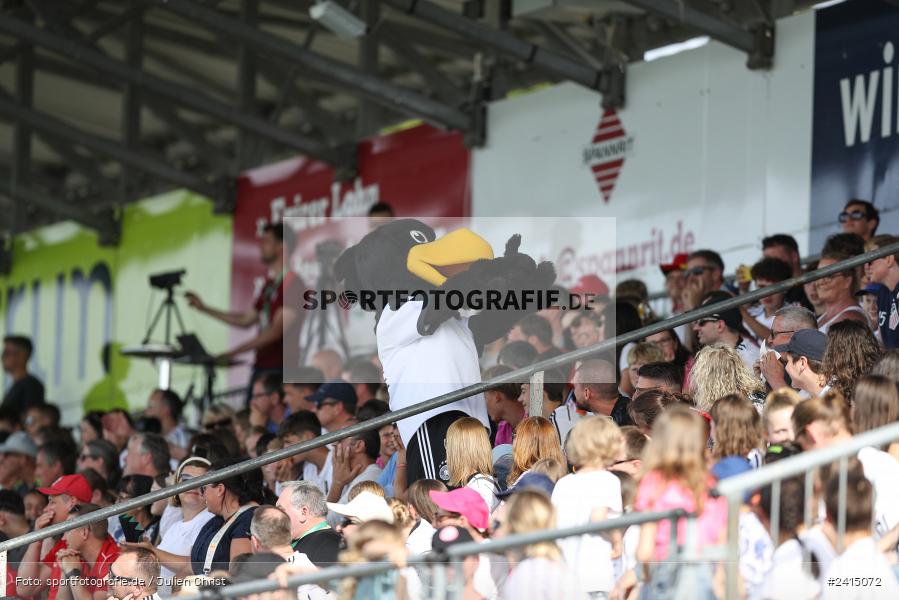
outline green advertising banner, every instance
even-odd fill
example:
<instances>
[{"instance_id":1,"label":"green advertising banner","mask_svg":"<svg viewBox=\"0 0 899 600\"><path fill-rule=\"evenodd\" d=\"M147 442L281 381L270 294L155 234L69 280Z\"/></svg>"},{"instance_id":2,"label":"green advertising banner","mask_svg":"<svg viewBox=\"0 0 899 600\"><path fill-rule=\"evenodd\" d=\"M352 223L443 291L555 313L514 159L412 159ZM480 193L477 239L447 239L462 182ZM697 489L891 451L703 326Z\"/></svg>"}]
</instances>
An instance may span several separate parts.
<instances>
[{"instance_id":1,"label":"green advertising banner","mask_svg":"<svg viewBox=\"0 0 899 600\"><path fill-rule=\"evenodd\" d=\"M182 296L185 290L197 290L210 305L227 307L229 302L232 225L230 216L213 215L211 203L191 192L177 191L131 204L124 210L121 245L115 248L100 247L94 234L71 223L55 224L16 238L11 275L0 278L3 334L21 334L31 336L36 350L28 369L45 383L47 399L61 407L64 425L75 425L85 410L105 410L115 407L141 410L159 378L152 362L119 355L118 348L140 344L165 293L151 288L147 279L150 274L186 268L182 287L177 289L176 302L183 316L186 331L195 332L212 352L227 346L228 328L191 310ZM197 396L202 392L204 376L199 368L175 365L172 372L172 388L182 395L193 382ZM156 329L152 340L162 342L165 328L162 322Z\"/></svg>"}]
</instances>

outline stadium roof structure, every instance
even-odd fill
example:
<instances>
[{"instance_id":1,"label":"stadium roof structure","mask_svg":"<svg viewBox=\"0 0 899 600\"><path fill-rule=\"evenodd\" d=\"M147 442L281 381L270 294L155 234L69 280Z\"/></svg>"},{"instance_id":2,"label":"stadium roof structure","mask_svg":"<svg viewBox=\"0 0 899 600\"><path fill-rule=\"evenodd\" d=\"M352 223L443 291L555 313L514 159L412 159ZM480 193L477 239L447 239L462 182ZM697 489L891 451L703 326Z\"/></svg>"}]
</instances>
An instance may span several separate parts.
<instances>
[{"instance_id":1,"label":"stadium roof structure","mask_svg":"<svg viewBox=\"0 0 899 600\"><path fill-rule=\"evenodd\" d=\"M212 198L218 211L229 212L234 204L236 175L246 169L302 153L332 165L341 180L354 175L356 141L413 118L462 133L472 147L485 142L486 103L540 83L570 81L599 91L606 106L625 105L627 65L643 59L645 51L704 35L746 52L748 68L769 68L773 63L776 19L815 4L796 0L320 0L267 0L0 0L0 225L5 238L59 220L72 220L96 231L102 244L119 243L121 205L170 188L188 188Z\"/></svg>"}]
</instances>

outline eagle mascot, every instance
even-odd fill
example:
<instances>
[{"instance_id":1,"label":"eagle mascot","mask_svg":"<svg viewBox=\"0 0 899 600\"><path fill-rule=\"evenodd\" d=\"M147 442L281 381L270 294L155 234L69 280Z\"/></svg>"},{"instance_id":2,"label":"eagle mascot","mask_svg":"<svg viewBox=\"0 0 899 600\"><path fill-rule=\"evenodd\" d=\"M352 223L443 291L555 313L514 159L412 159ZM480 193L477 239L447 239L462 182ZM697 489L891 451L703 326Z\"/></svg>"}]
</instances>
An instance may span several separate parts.
<instances>
[{"instance_id":1,"label":"eagle mascot","mask_svg":"<svg viewBox=\"0 0 899 600\"><path fill-rule=\"evenodd\" d=\"M361 308L375 311L377 347L389 393L391 411L401 409L481 381L479 359L485 345L504 337L522 317L539 310L536 302L506 304L506 298L521 297L524 290L545 294L556 279L552 263L537 264L530 256L519 253L520 235L511 236L501 257L494 258L490 243L466 228L457 229L438 239L430 226L413 219L397 219L367 234L358 244L345 250L335 263L335 273L344 290L344 298L359 299ZM402 420L396 424L407 451L407 474L409 483L424 478L447 480L445 438L448 427L460 417L471 416L490 427L483 393ZM453 310L443 302L430 301L438 294L447 299L452 291L468 299L470 293L492 293L502 298L502 305L483 303L480 310ZM397 292L425 292L430 300L397 298ZM378 294L372 302L360 302L367 291L390 292Z\"/></svg>"}]
</instances>

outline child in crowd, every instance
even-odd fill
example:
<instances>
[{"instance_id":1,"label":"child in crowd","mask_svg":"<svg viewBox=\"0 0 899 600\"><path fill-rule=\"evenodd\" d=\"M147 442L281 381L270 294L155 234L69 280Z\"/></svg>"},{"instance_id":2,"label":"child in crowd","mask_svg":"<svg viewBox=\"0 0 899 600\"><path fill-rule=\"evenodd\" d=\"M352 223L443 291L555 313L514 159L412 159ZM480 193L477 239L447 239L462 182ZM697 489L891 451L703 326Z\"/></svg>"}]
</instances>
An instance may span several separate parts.
<instances>
[{"instance_id":1,"label":"child in crowd","mask_svg":"<svg viewBox=\"0 0 899 600\"><path fill-rule=\"evenodd\" d=\"M841 598L899 598L899 584L887 559L874 539L872 526L874 489L865 476L860 464L851 462L847 476L845 490L845 532L842 552L832 560L825 574L826 585L822 596L823 600ZM836 530L838 523L840 507L840 478L838 469L833 469L825 488L825 501L828 522ZM865 586L864 581L871 582Z\"/></svg>"},{"instance_id":2,"label":"child in crowd","mask_svg":"<svg viewBox=\"0 0 899 600\"><path fill-rule=\"evenodd\" d=\"M471 417L457 419L447 430L446 443L447 468L449 473L448 483L450 487L469 487L481 495L491 513L500 504L496 494L499 490L497 483L493 476L492 449L487 431L481 422Z\"/></svg>"},{"instance_id":3,"label":"child in crowd","mask_svg":"<svg viewBox=\"0 0 899 600\"><path fill-rule=\"evenodd\" d=\"M545 458L536 462L531 469L531 473L537 473L546 475L554 484L568 473L567 460L560 460L553 458Z\"/></svg>"},{"instance_id":4,"label":"child in crowd","mask_svg":"<svg viewBox=\"0 0 899 600\"><path fill-rule=\"evenodd\" d=\"M695 411L685 406L676 405L664 410L653 426L650 444L643 459L643 476L639 484L634 509L642 512L680 509L697 513L698 542L700 547L723 544L726 536L727 507L724 498L711 498L708 493L713 481L708 473L705 457L706 440L704 419ZM666 598L671 591L680 565L667 562L671 532L671 522L664 520L657 523L649 523L641 526L637 557L648 569L648 582L642 587L642 598ZM695 597L709 597L711 593L711 568L703 574L706 578L695 591ZM686 543L686 523L683 519L678 523L677 538L680 544ZM707 568L697 564L694 568L701 570Z\"/></svg>"},{"instance_id":5,"label":"child in crowd","mask_svg":"<svg viewBox=\"0 0 899 600\"><path fill-rule=\"evenodd\" d=\"M732 393L719 399L711 407L711 417L712 459L717 461L730 456L737 456L747 459L753 468L761 467L763 456L760 448L764 445L761 419L752 402L746 398Z\"/></svg>"},{"instance_id":6,"label":"child in crowd","mask_svg":"<svg viewBox=\"0 0 899 600\"><path fill-rule=\"evenodd\" d=\"M803 527L805 495L804 479L800 477L786 478L780 483L779 532L771 562L772 567L765 575L763 590L764 599L773 600L811 600L819 596L821 587L817 580L820 575L820 567L815 555L810 552L808 569L803 557L804 547L799 536ZM762 489L754 506L755 512L765 529L770 531L773 520L773 486L768 485Z\"/></svg>"},{"instance_id":7,"label":"child in crowd","mask_svg":"<svg viewBox=\"0 0 899 600\"><path fill-rule=\"evenodd\" d=\"M777 444L782 444L794 441L794 434L791 420L794 407L802 400L799 394L790 388L781 388L768 394L763 411L763 420L765 428L765 440L768 445Z\"/></svg>"},{"instance_id":8,"label":"child in crowd","mask_svg":"<svg viewBox=\"0 0 899 600\"><path fill-rule=\"evenodd\" d=\"M430 552L433 537L436 530L434 524L438 508L429 495L429 491L446 492L447 488L440 480L423 479L415 482L407 489L406 498L417 520L417 524L413 528L408 537L406 543L407 548L411 556L421 555Z\"/></svg>"},{"instance_id":9,"label":"child in crowd","mask_svg":"<svg viewBox=\"0 0 899 600\"><path fill-rule=\"evenodd\" d=\"M622 550L620 556L613 560L616 582L612 597L621 598L626 598L629 591L638 583L636 572L637 563L636 558L637 546L639 542L640 525L633 525L627 528L622 538ZM616 470L610 471L619 479L621 487L623 509L625 514L632 512L637 488L637 483L635 478L627 472Z\"/></svg>"},{"instance_id":10,"label":"child in crowd","mask_svg":"<svg viewBox=\"0 0 899 600\"><path fill-rule=\"evenodd\" d=\"M620 430L610 418L602 416L589 416L580 420L570 432L565 447L568 460L574 467L575 472L560 479L553 490L552 501L557 513L559 529L621 516L622 511L621 487L618 478L606 469L614 462L621 451L623 440ZM580 576L585 590L592 594L609 594L614 586L614 575L611 557L620 553L620 531L607 536L593 535L567 538L559 542L567 564Z\"/></svg>"},{"instance_id":11,"label":"child in crowd","mask_svg":"<svg viewBox=\"0 0 899 600\"><path fill-rule=\"evenodd\" d=\"M559 598L586 599L585 595L579 588L579 577L571 571L562 559L562 555L556 543L550 541L532 544L508 553L512 568L503 588L502 597L510 599L552 600ZM553 505L546 493L538 489L525 489L512 495L507 504L506 519L510 536L556 528L556 516Z\"/></svg>"}]
</instances>

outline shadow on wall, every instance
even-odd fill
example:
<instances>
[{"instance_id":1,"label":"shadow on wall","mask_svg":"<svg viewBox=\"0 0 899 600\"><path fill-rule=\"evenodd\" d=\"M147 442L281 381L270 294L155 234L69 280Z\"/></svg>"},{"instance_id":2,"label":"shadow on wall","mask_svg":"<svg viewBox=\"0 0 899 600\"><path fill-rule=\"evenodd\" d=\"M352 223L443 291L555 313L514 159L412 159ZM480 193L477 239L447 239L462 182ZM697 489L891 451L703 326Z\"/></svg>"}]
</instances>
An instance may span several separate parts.
<instances>
[{"instance_id":1,"label":"shadow on wall","mask_svg":"<svg viewBox=\"0 0 899 600\"><path fill-rule=\"evenodd\" d=\"M107 411L119 408L128 411L128 404L126 396L121 386L121 382L127 378L130 367L130 360L121 354L122 343L117 342L107 342L102 347L100 357L104 375L101 379L94 383L85 395L83 401L83 408L85 413L93 411Z\"/></svg>"}]
</instances>

